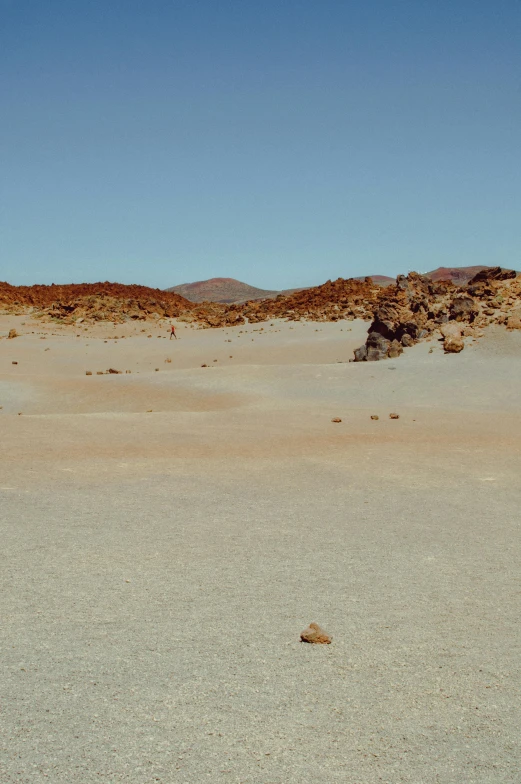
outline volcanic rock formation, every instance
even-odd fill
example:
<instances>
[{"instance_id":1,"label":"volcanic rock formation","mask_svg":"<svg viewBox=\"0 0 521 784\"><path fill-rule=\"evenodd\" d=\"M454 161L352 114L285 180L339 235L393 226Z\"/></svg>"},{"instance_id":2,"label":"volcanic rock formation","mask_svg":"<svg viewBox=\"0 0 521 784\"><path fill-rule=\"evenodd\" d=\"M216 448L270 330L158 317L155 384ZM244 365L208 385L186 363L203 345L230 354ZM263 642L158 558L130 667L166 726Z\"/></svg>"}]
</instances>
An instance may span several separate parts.
<instances>
[{"instance_id":1,"label":"volcanic rock formation","mask_svg":"<svg viewBox=\"0 0 521 784\"><path fill-rule=\"evenodd\" d=\"M175 293L141 286L109 283L17 287L0 282L0 307L11 313L31 313L33 317L73 324L107 321L119 323L130 320L142 320L166 318L193 323L202 328L223 327L264 322L276 318L292 321L308 320L317 322L359 319L371 321L366 343L355 351L354 361L371 361L398 357L406 348L431 335L445 329L444 325L457 325L458 331L444 334L446 351L460 351L465 337L478 335L481 328L491 323L503 324L509 329L521 329L521 278L516 277L516 272L498 267L481 269L465 286L457 286L450 280L435 280L412 272L407 276L400 275L394 284L383 288L368 277L363 280L339 278L319 286L272 298L229 304L207 302L193 303Z\"/></svg>"},{"instance_id":2,"label":"volcanic rock formation","mask_svg":"<svg viewBox=\"0 0 521 784\"><path fill-rule=\"evenodd\" d=\"M193 307L192 303L177 294L137 285L127 285L105 282L90 284L40 285L15 287L7 283L0 283L0 307L10 312L25 312L30 308L35 315L67 323L74 323L80 319L84 321L110 321L120 323L130 319L141 320L157 317L174 318Z\"/></svg>"},{"instance_id":3,"label":"volcanic rock formation","mask_svg":"<svg viewBox=\"0 0 521 784\"><path fill-rule=\"evenodd\" d=\"M395 285L385 289L378 299L366 343L355 351L355 361L374 361L397 356L401 351L438 330L445 331L441 328L450 321L460 324L463 329L444 334L446 351L457 352L463 350L463 336L475 336L479 329L491 323L508 323L513 304L521 304L521 279L517 278L515 271L497 267L481 270L463 287L457 287L450 281L434 281L416 273L398 277Z\"/></svg>"}]
</instances>

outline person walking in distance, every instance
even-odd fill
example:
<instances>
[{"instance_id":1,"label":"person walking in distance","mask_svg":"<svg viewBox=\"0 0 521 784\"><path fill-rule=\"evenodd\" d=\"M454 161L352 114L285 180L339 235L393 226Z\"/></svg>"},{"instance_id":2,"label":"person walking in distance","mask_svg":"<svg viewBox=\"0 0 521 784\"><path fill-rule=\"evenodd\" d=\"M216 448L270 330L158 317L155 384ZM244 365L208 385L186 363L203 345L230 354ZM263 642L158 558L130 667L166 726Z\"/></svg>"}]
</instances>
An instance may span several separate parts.
<instances>
[{"instance_id":1,"label":"person walking in distance","mask_svg":"<svg viewBox=\"0 0 521 784\"><path fill-rule=\"evenodd\" d=\"M173 336L176 340L177 338L177 337L174 324L171 324L170 339L171 340Z\"/></svg>"}]
</instances>

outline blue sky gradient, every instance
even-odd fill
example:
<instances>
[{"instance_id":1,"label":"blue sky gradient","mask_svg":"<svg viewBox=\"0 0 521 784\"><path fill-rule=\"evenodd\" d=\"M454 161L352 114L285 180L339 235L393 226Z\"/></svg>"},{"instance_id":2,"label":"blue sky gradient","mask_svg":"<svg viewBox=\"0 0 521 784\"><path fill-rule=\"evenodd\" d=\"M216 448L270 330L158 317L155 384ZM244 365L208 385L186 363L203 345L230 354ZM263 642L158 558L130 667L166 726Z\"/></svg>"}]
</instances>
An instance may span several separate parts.
<instances>
[{"instance_id":1,"label":"blue sky gradient","mask_svg":"<svg viewBox=\"0 0 521 784\"><path fill-rule=\"evenodd\" d=\"M320 0L235 0L88 0L0 0L0 278L16 284L113 280L163 287L215 276L231 276L268 289L315 284L334 277L375 273L394 275L410 269L426 271L440 265L497 264L521 268L521 3L517 0L367 0L363 2Z\"/></svg>"}]
</instances>

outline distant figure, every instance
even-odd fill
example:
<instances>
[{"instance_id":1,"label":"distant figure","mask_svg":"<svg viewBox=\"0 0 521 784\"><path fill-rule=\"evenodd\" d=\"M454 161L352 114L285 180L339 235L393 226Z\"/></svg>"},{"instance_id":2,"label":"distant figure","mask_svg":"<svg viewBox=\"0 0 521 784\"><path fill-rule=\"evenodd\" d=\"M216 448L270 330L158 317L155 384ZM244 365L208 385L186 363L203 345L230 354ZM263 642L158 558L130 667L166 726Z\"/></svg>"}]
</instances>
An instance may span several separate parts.
<instances>
[{"instance_id":1,"label":"distant figure","mask_svg":"<svg viewBox=\"0 0 521 784\"><path fill-rule=\"evenodd\" d=\"M171 340L173 336L176 340L177 339L176 330L175 332L175 327L172 323L171 328L170 337L170 341Z\"/></svg>"}]
</instances>

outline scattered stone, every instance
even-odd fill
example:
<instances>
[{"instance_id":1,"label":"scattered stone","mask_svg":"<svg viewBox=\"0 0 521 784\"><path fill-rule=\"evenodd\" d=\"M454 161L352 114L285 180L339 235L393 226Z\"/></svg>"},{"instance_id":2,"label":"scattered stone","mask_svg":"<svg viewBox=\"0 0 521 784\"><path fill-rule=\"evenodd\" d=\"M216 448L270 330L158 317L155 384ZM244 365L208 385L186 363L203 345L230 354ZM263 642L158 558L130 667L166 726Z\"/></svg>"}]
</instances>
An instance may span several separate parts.
<instances>
[{"instance_id":1,"label":"scattered stone","mask_svg":"<svg viewBox=\"0 0 521 784\"><path fill-rule=\"evenodd\" d=\"M441 334L444 338L455 337L461 337L462 330L462 326L456 322L448 322L441 325L440 330Z\"/></svg>"},{"instance_id":2,"label":"scattered stone","mask_svg":"<svg viewBox=\"0 0 521 784\"><path fill-rule=\"evenodd\" d=\"M85 374L87 376L92 376L92 371L86 371Z\"/></svg>"},{"instance_id":3,"label":"scattered stone","mask_svg":"<svg viewBox=\"0 0 521 784\"><path fill-rule=\"evenodd\" d=\"M367 349L365 344L364 344L354 351L354 359L349 361L359 362L368 360L367 359Z\"/></svg>"},{"instance_id":4,"label":"scattered stone","mask_svg":"<svg viewBox=\"0 0 521 784\"><path fill-rule=\"evenodd\" d=\"M10 329L8 335L8 339L13 339L19 336L19 335L16 330L17 329Z\"/></svg>"},{"instance_id":5,"label":"scattered stone","mask_svg":"<svg viewBox=\"0 0 521 784\"><path fill-rule=\"evenodd\" d=\"M106 374L120 374L123 372L121 371L113 368L109 368L106 372L108 373Z\"/></svg>"},{"instance_id":6,"label":"scattered stone","mask_svg":"<svg viewBox=\"0 0 521 784\"><path fill-rule=\"evenodd\" d=\"M102 375L105 373L102 371L97 371L96 374L98 375Z\"/></svg>"},{"instance_id":7,"label":"scattered stone","mask_svg":"<svg viewBox=\"0 0 521 784\"><path fill-rule=\"evenodd\" d=\"M207 364L202 364L201 367L206 368L207 366Z\"/></svg>"},{"instance_id":8,"label":"scattered stone","mask_svg":"<svg viewBox=\"0 0 521 784\"><path fill-rule=\"evenodd\" d=\"M521 329L521 310L515 310L510 316L507 320L506 327L509 330L516 330Z\"/></svg>"},{"instance_id":9,"label":"scattered stone","mask_svg":"<svg viewBox=\"0 0 521 784\"><path fill-rule=\"evenodd\" d=\"M341 423L342 421L342 419L337 417L331 420L332 423Z\"/></svg>"},{"instance_id":10,"label":"scattered stone","mask_svg":"<svg viewBox=\"0 0 521 784\"><path fill-rule=\"evenodd\" d=\"M398 413L390 413L389 416L390 419L396 420L400 418Z\"/></svg>"},{"instance_id":11,"label":"scattered stone","mask_svg":"<svg viewBox=\"0 0 521 784\"><path fill-rule=\"evenodd\" d=\"M390 358L395 358L403 353L403 347L401 343L395 339L391 343L388 349L387 356ZM413 345L413 342L409 335L408 337L411 342L408 344L403 345ZM403 336L402 341L405 337L407 336Z\"/></svg>"},{"instance_id":12,"label":"scattered stone","mask_svg":"<svg viewBox=\"0 0 521 784\"><path fill-rule=\"evenodd\" d=\"M12 361L13 366L14 365L18 365L18 362L16 361Z\"/></svg>"},{"instance_id":13,"label":"scattered stone","mask_svg":"<svg viewBox=\"0 0 521 784\"><path fill-rule=\"evenodd\" d=\"M132 371L130 370L126 370L125 373L127 374L131 374Z\"/></svg>"},{"instance_id":14,"label":"scattered stone","mask_svg":"<svg viewBox=\"0 0 521 784\"><path fill-rule=\"evenodd\" d=\"M155 368L155 372L159 372L160 369L159 368Z\"/></svg>"},{"instance_id":15,"label":"scattered stone","mask_svg":"<svg viewBox=\"0 0 521 784\"><path fill-rule=\"evenodd\" d=\"M379 416L377 415L371 415L371 420L375 420L373 421L379 420Z\"/></svg>"},{"instance_id":16,"label":"scattered stone","mask_svg":"<svg viewBox=\"0 0 521 784\"><path fill-rule=\"evenodd\" d=\"M311 623L300 635L300 639L302 642L318 644L330 644L332 640L331 636L326 633L317 623Z\"/></svg>"},{"instance_id":17,"label":"scattered stone","mask_svg":"<svg viewBox=\"0 0 521 784\"><path fill-rule=\"evenodd\" d=\"M457 353L461 352L464 348L464 342L462 337L452 336L447 336L444 341L443 346L446 353Z\"/></svg>"}]
</instances>

